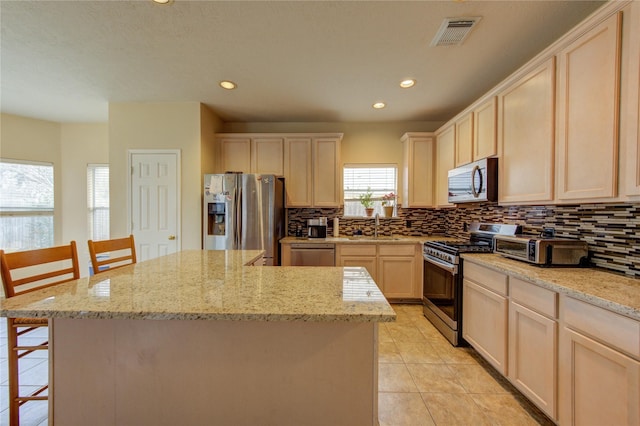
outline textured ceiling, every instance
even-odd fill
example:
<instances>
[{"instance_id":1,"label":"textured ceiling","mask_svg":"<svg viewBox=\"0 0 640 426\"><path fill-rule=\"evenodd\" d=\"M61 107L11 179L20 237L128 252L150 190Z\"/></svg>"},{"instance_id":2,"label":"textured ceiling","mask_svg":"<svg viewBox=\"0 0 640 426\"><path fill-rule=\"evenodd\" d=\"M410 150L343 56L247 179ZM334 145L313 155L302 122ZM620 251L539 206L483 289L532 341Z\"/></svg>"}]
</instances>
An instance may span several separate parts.
<instances>
[{"instance_id":1,"label":"textured ceiling","mask_svg":"<svg viewBox=\"0 0 640 426\"><path fill-rule=\"evenodd\" d=\"M599 7L603 2L589 1L198 1L175 0L164 7L148 1L0 1L0 6L1 31L0 74L2 112L61 122L107 122L108 102L198 101L210 106L224 121L237 122L352 121L443 121L452 117ZM431 41L445 17L483 17L462 46L429 47ZM239 88L227 92L217 85L222 79L234 80ZM418 84L412 89L399 89L398 82L404 78L415 78ZM388 103L384 110L372 110L371 105L378 100Z\"/></svg>"}]
</instances>

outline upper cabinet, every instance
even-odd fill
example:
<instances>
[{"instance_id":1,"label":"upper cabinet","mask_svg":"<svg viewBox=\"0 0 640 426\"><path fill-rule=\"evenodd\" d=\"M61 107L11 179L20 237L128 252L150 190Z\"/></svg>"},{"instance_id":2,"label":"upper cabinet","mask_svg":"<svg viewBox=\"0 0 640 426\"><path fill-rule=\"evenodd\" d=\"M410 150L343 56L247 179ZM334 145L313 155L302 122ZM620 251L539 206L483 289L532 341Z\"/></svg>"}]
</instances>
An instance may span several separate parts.
<instances>
[{"instance_id":1,"label":"upper cabinet","mask_svg":"<svg viewBox=\"0 0 640 426\"><path fill-rule=\"evenodd\" d=\"M454 151L455 159L455 167L467 164L473 161L473 136L474 132L473 123L473 113L468 113L455 122L455 147Z\"/></svg>"},{"instance_id":2,"label":"upper cabinet","mask_svg":"<svg viewBox=\"0 0 640 426\"><path fill-rule=\"evenodd\" d=\"M436 154L435 187L435 207L453 206L448 201L448 171L454 168L454 155L455 133L455 126L451 125L436 132Z\"/></svg>"},{"instance_id":3,"label":"upper cabinet","mask_svg":"<svg viewBox=\"0 0 640 426\"><path fill-rule=\"evenodd\" d=\"M617 197L619 108L621 43L621 13L616 13L562 49L557 55L558 62L557 101L557 154L556 197L559 202L601 198Z\"/></svg>"},{"instance_id":4,"label":"upper cabinet","mask_svg":"<svg viewBox=\"0 0 640 426\"><path fill-rule=\"evenodd\" d=\"M298 135L285 135L284 164L285 188L287 199L287 207L339 207L342 202L342 186L341 163L340 155L342 134L302 134Z\"/></svg>"},{"instance_id":5,"label":"upper cabinet","mask_svg":"<svg viewBox=\"0 0 640 426\"><path fill-rule=\"evenodd\" d=\"M496 97L492 96L491 98L483 102L473 110L473 161L497 155L497 104Z\"/></svg>"},{"instance_id":6,"label":"upper cabinet","mask_svg":"<svg viewBox=\"0 0 640 426\"><path fill-rule=\"evenodd\" d=\"M401 139L403 146L403 173L402 206L405 208L411 208L432 207L434 204L434 171L435 141L432 133L406 133Z\"/></svg>"},{"instance_id":7,"label":"upper cabinet","mask_svg":"<svg viewBox=\"0 0 640 426\"><path fill-rule=\"evenodd\" d=\"M555 79L555 58L551 57L506 87L498 96L498 142L499 168L499 202L508 203L529 203L548 202L553 200L554 131Z\"/></svg>"},{"instance_id":8,"label":"upper cabinet","mask_svg":"<svg viewBox=\"0 0 640 426\"><path fill-rule=\"evenodd\" d=\"M247 173L283 175L283 149L284 139L280 137L274 137L254 135L230 134L218 134L217 138L220 154L219 169L218 171L223 173L229 171Z\"/></svg>"},{"instance_id":9,"label":"upper cabinet","mask_svg":"<svg viewBox=\"0 0 640 426\"><path fill-rule=\"evenodd\" d=\"M625 84L621 92L624 110L621 115L622 143L623 154L621 158L621 164L624 168L624 194L637 200L640 195L640 30L640 2L632 2L630 13L624 15L623 52L627 60L623 62L625 66L623 76Z\"/></svg>"}]
</instances>

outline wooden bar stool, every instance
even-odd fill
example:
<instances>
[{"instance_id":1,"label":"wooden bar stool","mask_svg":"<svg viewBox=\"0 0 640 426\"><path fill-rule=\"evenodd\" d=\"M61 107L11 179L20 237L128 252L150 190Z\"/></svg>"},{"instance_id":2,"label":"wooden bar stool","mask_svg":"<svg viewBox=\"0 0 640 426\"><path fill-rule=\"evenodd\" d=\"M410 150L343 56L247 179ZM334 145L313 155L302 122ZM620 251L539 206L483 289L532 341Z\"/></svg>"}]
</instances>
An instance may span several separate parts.
<instances>
[{"instance_id":1,"label":"wooden bar stool","mask_svg":"<svg viewBox=\"0 0 640 426\"><path fill-rule=\"evenodd\" d=\"M123 238L98 241L89 240L88 243L91 261L94 274L96 274L111 269L131 264L137 263L135 247L135 243L133 235ZM99 259L99 254L109 253L113 256L107 256L103 258Z\"/></svg>"},{"instance_id":2,"label":"wooden bar stool","mask_svg":"<svg viewBox=\"0 0 640 426\"><path fill-rule=\"evenodd\" d=\"M76 241L71 241L69 245L9 253L0 250L0 266L5 295L9 298L33 291L60 284L80 277ZM20 406L29 401L40 400L48 400L48 395L41 395L48 387L48 383L28 395L19 395L19 362L21 358L37 350L48 350L49 346L48 340L39 344L21 345L20 340L36 330L48 326L48 320L44 318L7 318L8 334L9 403L10 425L15 426L19 425L19 412Z\"/></svg>"}]
</instances>

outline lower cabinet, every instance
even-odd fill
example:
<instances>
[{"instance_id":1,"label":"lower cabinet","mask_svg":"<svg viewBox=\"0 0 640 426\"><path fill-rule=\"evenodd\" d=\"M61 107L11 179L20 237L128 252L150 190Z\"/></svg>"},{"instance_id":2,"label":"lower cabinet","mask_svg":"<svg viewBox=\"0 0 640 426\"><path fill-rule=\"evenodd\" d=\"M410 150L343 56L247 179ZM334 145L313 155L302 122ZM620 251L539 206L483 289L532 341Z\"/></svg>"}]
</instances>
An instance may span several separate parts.
<instances>
[{"instance_id":1,"label":"lower cabinet","mask_svg":"<svg viewBox=\"0 0 640 426\"><path fill-rule=\"evenodd\" d=\"M640 425L640 322L565 296L562 301L563 324L560 334L560 353L559 357L560 423L564 425Z\"/></svg>"},{"instance_id":2,"label":"lower cabinet","mask_svg":"<svg viewBox=\"0 0 640 426\"><path fill-rule=\"evenodd\" d=\"M465 260L463 288L463 337L493 366L533 403L559 425L640 425L640 322L613 312L570 297L513 276Z\"/></svg>"},{"instance_id":3,"label":"lower cabinet","mask_svg":"<svg viewBox=\"0 0 640 426\"><path fill-rule=\"evenodd\" d=\"M390 244L379 243L375 244L337 244L336 266L358 266L365 267L371 276L376 282L387 299L420 299L421 295L422 274L421 251L419 246L415 244Z\"/></svg>"},{"instance_id":4,"label":"lower cabinet","mask_svg":"<svg viewBox=\"0 0 640 426\"><path fill-rule=\"evenodd\" d=\"M511 277L509 283L510 300L509 305L509 341L508 380L552 419L557 419L557 354L558 348L557 293L518 279Z\"/></svg>"},{"instance_id":5,"label":"lower cabinet","mask_svg":"<svg viewBox=\"0 0 640 426\"><path fill-rule=\"evenodd\" d=\"M463 284L463 337L468 342L501 374L506 375L507 371L508 300L505 294L498 293L489 287L484 285L484 279L492 275L486 276L472 274L473 278L468 279L466 269ZM506 284L506 275L503 280Z\"/></svg>"}]
</instances>

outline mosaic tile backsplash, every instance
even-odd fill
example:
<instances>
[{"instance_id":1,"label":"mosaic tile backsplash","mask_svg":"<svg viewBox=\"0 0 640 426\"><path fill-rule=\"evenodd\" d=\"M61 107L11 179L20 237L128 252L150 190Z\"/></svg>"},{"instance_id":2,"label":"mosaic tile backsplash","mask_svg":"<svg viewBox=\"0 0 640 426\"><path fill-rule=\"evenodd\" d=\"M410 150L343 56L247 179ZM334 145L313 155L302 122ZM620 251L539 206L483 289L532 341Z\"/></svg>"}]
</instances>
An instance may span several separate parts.
<instances>
[{"instance_id":1,"label":"mosaic tile backsplash","mask_svg":"<svg viewBox=\"0 0 640 426\"><path fill-rule=\"evenodd\" d=\"M462 238L469 238L464 226L472 222L502 222L522 225L524 234L537 235L545 228L554 228L558 237L562 237L582 240L588 243L591 262L595 266L640 278L640 204L592 204L570 205L528 206L500 206L496 203L474 203L448 209L407 209L397 208L396 217L388 218L381 216L379 231L382 235L399 235L422 236L441 234ZM288 209L288 234L293 237L299 225L306 236L306 220L323 216L328 218L328 236L333 234L332 224L335 217L339 218L341 235L353 235L354 230L361 229L364 235L373 235L374 218L342 218L342 209Z\"/></svg>"}]
</instances>

